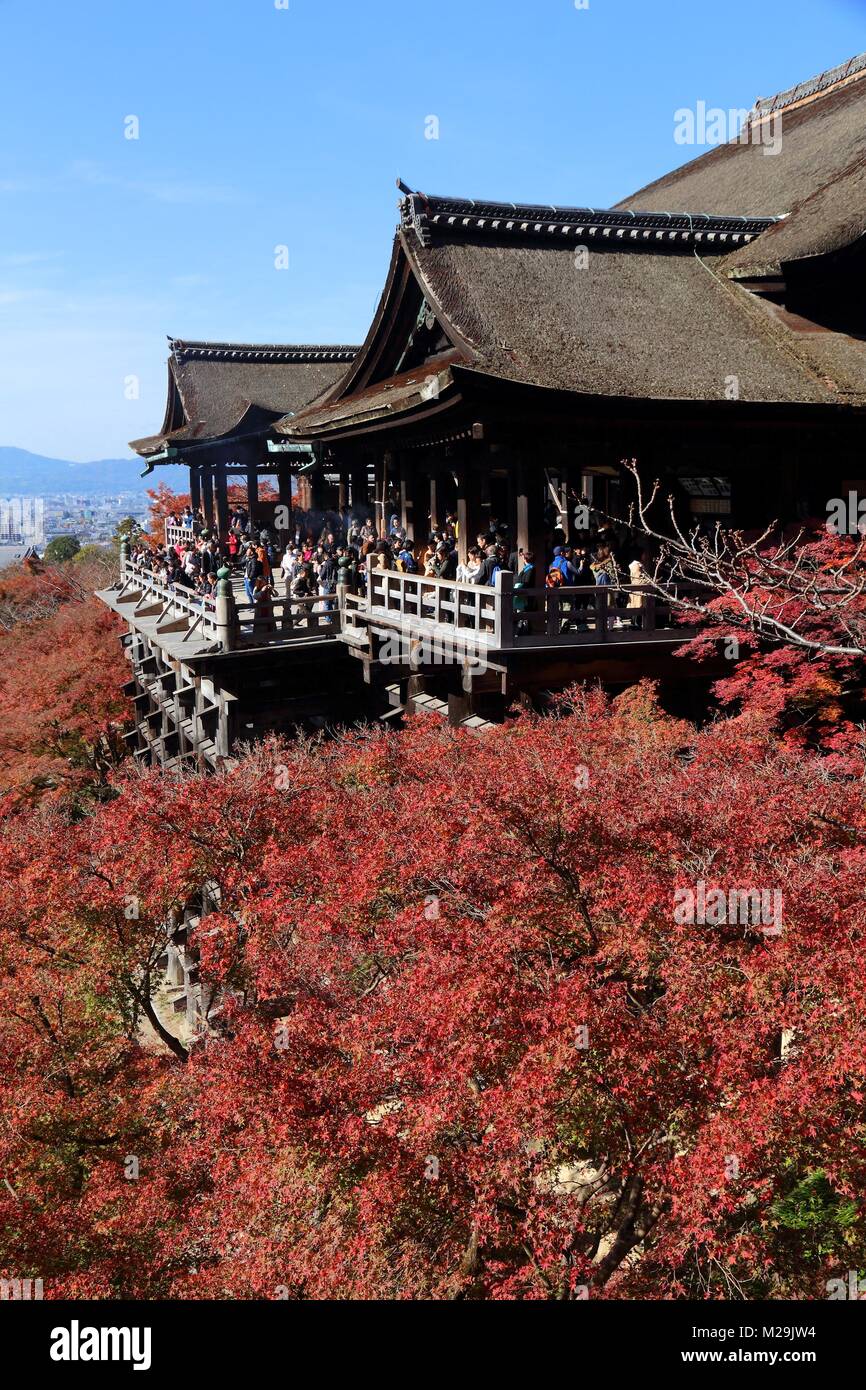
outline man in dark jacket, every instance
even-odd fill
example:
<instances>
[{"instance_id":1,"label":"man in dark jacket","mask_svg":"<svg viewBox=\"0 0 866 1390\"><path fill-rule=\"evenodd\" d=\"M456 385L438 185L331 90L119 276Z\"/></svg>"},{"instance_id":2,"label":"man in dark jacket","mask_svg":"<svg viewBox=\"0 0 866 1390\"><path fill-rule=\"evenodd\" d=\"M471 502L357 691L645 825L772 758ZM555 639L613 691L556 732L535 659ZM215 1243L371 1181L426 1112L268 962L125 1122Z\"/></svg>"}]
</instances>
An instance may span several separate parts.
<instances>
[{"instance_id":1,"label":"man in dark jacket","mask_svg":"<svg viewBox=\"0 0 866 1390\"><path fill-rule=\"evenodd\" d=\"M490 545L487 550L485 562L478 583L484 585L495 587L497 573L506 568L507 558L503 550L495 545Z\"/></svg>"},{"instance_id":2,"label":"man in dark jacket","mask_svg":"<svg viewBox=\"0 0 866 1390\"><path fill-rule=\"evenodd\" d=\"M244 586L247 597L250 603L255 603L255 581L263 575L263 568L257 556L255 548L250 546L247 552L244 573Z\"/></svg>"}]
</instances>

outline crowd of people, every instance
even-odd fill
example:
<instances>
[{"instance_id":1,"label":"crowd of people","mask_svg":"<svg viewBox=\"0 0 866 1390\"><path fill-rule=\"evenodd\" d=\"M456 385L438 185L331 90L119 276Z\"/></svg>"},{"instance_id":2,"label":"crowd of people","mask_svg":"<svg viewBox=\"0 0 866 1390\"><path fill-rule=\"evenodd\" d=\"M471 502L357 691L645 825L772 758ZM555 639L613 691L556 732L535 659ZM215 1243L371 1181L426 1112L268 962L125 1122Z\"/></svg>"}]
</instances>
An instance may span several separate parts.
<instances>
[{"instance_id":1,"label":"crowd of people","mask_svg":"<svg viewBox=\"0 0 866 1390\"><path fill-rule=\"evenodd\" d=\"M451 513L420 542L410 539L396 512L382 528L366 515L293 511L294 532L289 546L281 545L275 532L257 527L243 508L232 512L226 537L221 538L207 526L203 514L191 510L168 518L173 539L152 549L138 541L131 558L147 564L167 587L187 589L206 600L214 595L221 570L241 577L248 602L254 604L269 597L320 600L323 611L332 608L338 588L364 594L369 566L422 577L493 587L502 571L513 576L515 613L527 615L538 607L537 598L526 590L605 586L615 591L647 582L647 553L630 527L608 523L580 497L574 511L583 526L569 542L559 514L548 512L549 552L543 557L518 546L507 523L494 516L468 547L465 560L458 559L458 519ZM576 596L573 602L563 601L562 610L575 613L574 624L581 627L580 613L593 606L591 598ZM629 593L628 606L638 611L644 602L640 593Z\"/></svg>"}]
</instances>

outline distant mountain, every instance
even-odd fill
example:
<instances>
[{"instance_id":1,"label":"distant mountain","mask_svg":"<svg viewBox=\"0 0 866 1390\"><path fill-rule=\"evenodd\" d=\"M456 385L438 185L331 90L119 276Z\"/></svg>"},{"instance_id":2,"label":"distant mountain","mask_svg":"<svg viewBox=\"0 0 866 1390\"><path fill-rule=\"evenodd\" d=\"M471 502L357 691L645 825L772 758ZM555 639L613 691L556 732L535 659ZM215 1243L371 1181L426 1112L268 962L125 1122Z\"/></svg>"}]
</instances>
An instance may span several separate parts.
<instances>
[{"instance_id":1,"label":"distant mountain","mask_svg":"<svg viewBox=\"0 0 866 1390\"><path fill-rule=\"evenodd\" d=\"M68 492L90 495L99 493L138 492L142 494L155 485L153 478L145 480L140 477L143 467L142 461L135 457L87 462L76 462L43 457L18 448L0 446L0 496L18 495L29 496Z\"/></svg>"}]
</instances>

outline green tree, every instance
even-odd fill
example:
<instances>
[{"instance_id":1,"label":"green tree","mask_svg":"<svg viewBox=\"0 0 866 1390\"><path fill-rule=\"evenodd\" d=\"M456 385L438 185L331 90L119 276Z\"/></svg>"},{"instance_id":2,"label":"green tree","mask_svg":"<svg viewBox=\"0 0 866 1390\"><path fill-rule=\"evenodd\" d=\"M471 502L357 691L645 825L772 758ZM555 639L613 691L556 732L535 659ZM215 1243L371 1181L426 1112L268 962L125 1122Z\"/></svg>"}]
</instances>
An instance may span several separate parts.
<instances>
[{"instance_id":1,"label":"green tree","mask_svg":"<svg viewBox=\"0 0 866 1390\"><path fill-rule=\"evenodd\" d=\"M80 542L76 536L57 536L49 542L44 553L44 558L47 563L56 564L70 560L76 556L81 549Z\"/></svg>"},{"instance_id":2,"label":"green tree","mask_svg":"<svg viewBox=\"0 0 866 1390\"><path fill-rule=\"evenodd\" d=\"M142 528L138 521L132 517L126 517L119 522L116 528L112 541L113 545L118 548L123 540L133 542L142 534Z\"/></svg>"}]
</instances>

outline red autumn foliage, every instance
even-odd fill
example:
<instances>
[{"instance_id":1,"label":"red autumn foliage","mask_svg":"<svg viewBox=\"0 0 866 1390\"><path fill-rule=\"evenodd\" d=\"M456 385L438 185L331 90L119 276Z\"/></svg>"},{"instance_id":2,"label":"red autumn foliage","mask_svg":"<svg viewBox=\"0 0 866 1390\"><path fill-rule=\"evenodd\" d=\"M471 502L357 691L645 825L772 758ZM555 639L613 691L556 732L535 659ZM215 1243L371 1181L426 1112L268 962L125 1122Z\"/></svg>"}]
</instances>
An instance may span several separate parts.
<instances>
[{"instance_id":1,"label":"red autumn foliage","mask_svg":"<svg viewBox=\"0 0 866 1390\"><path fill-rule=\"evenodd\" d=\"M866 1070L861 1000L866 826L859 768L777 738L771 717L753 709L698 730L663 714L646 684L612 702L593 692L547 720L527 715L479 739L415 719L403 733L354 733L317 748L266 744L230 772L205 779L123 772L113 799L72 825L54 805L6 820L0 848L0 1045L6 1058L0 1150L0 1247L9 1270L44 1277L46 1297L557 1298L824 1297L826 1280L865 1262L863 1129ZM197 897L206 882L216 903L193 931L210 1021L190 1050L146 1024L169 914ZM781 928L681 921L675 913L676 892L697 886L782 892ZM130 1155L138 1159L137 1180L123 1173Z\"/></svg>"},{"instance_id":2,"label":"red autumn foliage","mask_svg":"<svg viewBox=\"0 0 866 1390\"><path fill-rule=\"evenodd\" d=\"M0 751L0 795L9 805L47 795L81 797L105 787L108 774L124 757L123 732L129 725L130 705L119 690L130 674L120 648L118 620L92 596L92 588L109 583L104 564L95 561L81 565L73 562L35 572L22 569L4 571L0 579Z\"/></svg>"},{"instance_id":3,"label":"red autumn foliage","mask_svg":"<svg viewBox=\"0 0 866 1390\"><path fill-rule=\"evenodd\" d=\"M150 501L150 516L148 538L152 545L165 542L165 523L171 515L178 517L191 507L191 497L189 493L177 493L162 481L156 489L147 490ZM245 483L231 483L226 490L230 509L248 508L248 490ZM258 482L258 497L261 502L278 502L278 490L266 479L260 478Z\"/></svg>"}]
</instances>

